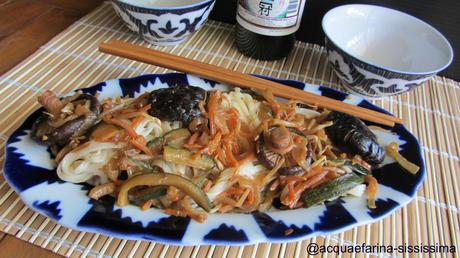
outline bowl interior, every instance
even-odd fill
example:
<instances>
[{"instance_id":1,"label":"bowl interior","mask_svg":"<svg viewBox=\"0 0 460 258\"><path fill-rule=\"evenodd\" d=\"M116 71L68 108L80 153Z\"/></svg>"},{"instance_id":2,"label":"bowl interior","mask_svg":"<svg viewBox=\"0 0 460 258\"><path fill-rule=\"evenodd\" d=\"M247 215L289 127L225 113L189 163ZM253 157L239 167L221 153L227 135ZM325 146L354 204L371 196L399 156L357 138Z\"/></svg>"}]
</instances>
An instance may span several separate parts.
<instances>
[{"instance_id":1,"label":"bowl interior","mask_svg":"<svg viewBox=\"0 0 460 258\"><path fill-rule=\"evenodd\" d=\"M323 30L330 40L345 52L367 63L394 71L405 73L433 73L441 70L448 66L452 60L453 52L449 43L442 34L426 23L414 17L398 11L382 7L367 5L345 5L333 9L326 14L323 19Z\"/></svg>"},{"instance_id":2,"label":"bowl interior","mask_svg":"<svg viewBox=\"0 0 460 258\"><path fill-rule=\"evenodd\" d=\"M206 2L208 2L211 0L119 0L119 1L135 6L147 8L174 8L189 7L198 4Z\"/></svg>"}]
</instances>

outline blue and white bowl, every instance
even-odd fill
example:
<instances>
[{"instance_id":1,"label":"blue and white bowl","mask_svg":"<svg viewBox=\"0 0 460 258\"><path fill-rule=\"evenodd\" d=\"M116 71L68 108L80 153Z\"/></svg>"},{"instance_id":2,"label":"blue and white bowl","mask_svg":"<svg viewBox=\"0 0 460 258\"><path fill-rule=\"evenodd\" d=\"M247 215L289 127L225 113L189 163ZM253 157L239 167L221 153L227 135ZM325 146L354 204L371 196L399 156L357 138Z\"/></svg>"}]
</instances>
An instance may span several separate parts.
<instances>
[{"instance_id":1,"label":"blue and white bowl","mask_svg":"<svg viewBox=\"0 0 460 258\"><path fill-rule=\"evenodd\" d=\"M326 45L329 61L337 75L341 80L346 88L352 92L367 98L375 98L396 95L406 92L421 84L445 68L453 61L453 50L446 38L438 31L426 23L410 15L391 9L377 6L352 4L340 6L331 10L323 17L322 24L323 30L326 36Z\"/></svg>"},{"instance_id":2,"label":"blue and white bowl","mask_svg":"<svg viewBox=\"0 0 460 258\"><path fill-rule=\"evenodd\" d=\"M206 20L214 5L215 0L118 0L113 0L112 4L115 11L123 20L130 30L138 34L143 39L152 44L162 46L168 46L175 45L183 41L192 33L200 29Z\"/></svg>"}]
</instances>

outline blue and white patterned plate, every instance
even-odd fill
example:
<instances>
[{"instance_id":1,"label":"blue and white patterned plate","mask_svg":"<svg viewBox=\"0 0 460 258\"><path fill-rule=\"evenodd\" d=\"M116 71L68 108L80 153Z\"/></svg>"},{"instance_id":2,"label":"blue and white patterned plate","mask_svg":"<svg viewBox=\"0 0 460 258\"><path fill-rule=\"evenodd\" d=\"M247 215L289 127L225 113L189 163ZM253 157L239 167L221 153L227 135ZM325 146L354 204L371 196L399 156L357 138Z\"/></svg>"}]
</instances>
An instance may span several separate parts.
<instances>
[{"instance_id":1,"label":"blue and white patterned plate","mask_svg":"<svg viewBox=\"0 0 460 258\"><path fill-rule=\"evenodd\" d=\"M306 209L288 210L273 210L265 213L239 214L211 214L205 222L199 223L188 218L169 216L154 208L143 212L137 207L131 206L120 208L114 205L114 198L106 197L98 201L91 200L87 197L88 185L64 182L59 179L47 148L35 143L29 136L31 126L42 110L38 110L28 117L25 121L10 137L7 142L4 175L7 181L29 207L63 225L76 230L100 233L120 238L150 240L169 244L188 245L217 244L236 245L263 242L277 242L296 241L320 234L335 233L363 224L372 222L380 219L408 203L414 196L425 175L424 163L421 154L420 147L415 137L402 125L397 125L393 128L387 128L387 132L375 130L383 146L394 140L399 143L401 154L422 168L416 176L403 171L392 159L386 158L382 167L372 172L379 182L377 205L377 209L371 210L367 208L366 196L358 197L347 197ZM143 92L185 83L209 89L214 88L226 89L228 86L189 75L173 73L171 74L147 75L134 78L110 80L82 90L92 94L99 92L100 98L129 95L134 98ZM382 112L389 113L363 99L328 88L287 80L279 80L267 78L287 85L346 102ZM294 229L293 233L285 235L286 229Z\"/></svg>"}]
</instances>

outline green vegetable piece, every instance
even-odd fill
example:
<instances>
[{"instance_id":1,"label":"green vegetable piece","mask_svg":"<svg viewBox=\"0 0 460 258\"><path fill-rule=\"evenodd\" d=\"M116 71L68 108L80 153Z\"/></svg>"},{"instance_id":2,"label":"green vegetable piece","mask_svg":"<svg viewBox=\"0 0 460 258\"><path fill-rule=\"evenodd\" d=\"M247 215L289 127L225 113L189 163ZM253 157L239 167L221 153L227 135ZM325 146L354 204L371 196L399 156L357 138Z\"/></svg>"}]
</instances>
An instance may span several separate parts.
<instances>
[{"instance_id":1,"label":"green vegetable piece","mask_svg":"<svg viewBox=\"0 0 460 258\"><path fill-rule=\"evenodd\" d=\"M211 203L208 197L205 192L191 181L181 176L173 174L167 173L147 173L140 175L134 176L125 181L122 185L119 191L117 198L117 205L121 207L125 206L129 203L128 196L128 192L135 187L143 185L148 186L173 186L177 188L183 192L191 198L201 207L208 212L211 210Z\"/></svg>"},{"instance_id":2,"label":"green vegetable piece","mask_svg":"<svg viewBox=\"0 0 460 258\"><path fill-rule=\"evenodd\" d=\"M147 143L147 147L154 153L160 153L163 147L164 142L164 138L160 136L161 137L157 137Z\"/></svg>"},{"instance_id":3,"label":"green vegetable piece","mask_svg":"<svg viewBox=\"0 0 460 258\"><path fill-rule=\"evenodd\" d=\"M213 172L211 171L213 170L207 170L209 171L205 171L203 174L192 179L193 184L194 183L201 188L204 185L206 177Z\"/></svg>"},{"instance_id":4,"label":"green vegetable piece","mask_svg":"<svg viewBox=\"0 0 460 258\"><path fill-rule=\"evenodd\" d=\"M185 149L180 149L176 148L166 145L164 148L163 156L164 160L177 164L179 164L205 170L209 170L215 166L215 163L212 157L205 155L201 155L195 159L192 158L193 152L189 151Z\"/></svg>"},{"instance_id":5,"label":"green vegetable piece","mask_svg":"<svg viewBox=\"0 0 460 258\"><path fill-rule=\"evenodd\" d=\"M164 143L173 147L177 148L181 148L183 144L185 144L188 139L191 135L191 134L188 129L184 128L179 128L170 131L163 136L164 140Z\"/></svg>"},{"instance_id":6,"label":"green vegetable piece","mask_svg":"<svg viewBox=\"0 0 460 258\"><path fill-rule=\"evenodd\" d=\"M367 175L371 175L371 171L367 170L366 168L359 164L353 164L355 165L351 165L353 172L354 172L361 175L365 176Z\"/></svg>"},{"instance_id":7,"label":"green vegetable piece","mask_svg":"<svg viewBox=\"0 0 460 258\"><path fill-rule=\"evenodd\" d=\"M141 205L146 201L150 200L151 199L155 199L162 196L166 194L167 188L166 186L153 186L142 190L138 192L130 198L130 202L134 204L135 205Z\"/></svg>"},{"instance_id":8,"label":"green vegetable piece","mask_svg":"<svg viewBox=\"0 0 460 258\"><path fill-rule=\"evenodd\" d=\"M149 163L141 161L142 160L137 160L132 158L128 158L128 160L143 171L145 172L149 172L153 170L153 168Z\"/></svg>"},{"instance_id":9,"label":"green vegetable piece","mask_svg":"<svg viewBox=\"0 0 460 258\"><path fill-rule=\"evenodd\" d=\"M332 198L337 197L345 193L351 189L364 182L363 178L353 173L348 173L346 174L331 180L315 188L308 189L302 193L302 197L303 205L306 208L310 207L316 204L321 203Z\"/></svg>"},{"instance_id":10,"label":"green vegetable piece","mask_svg":"<svg viewBox=\"0 0 460 258\"><path fill-rule=\"evenodd\" d=\"M338 166L341 167L345 166L350 168L356 174L365 176L367 175L371 175L371 171L370 171L363 166L357 163L355 164L353 164L351 160L347 159L337 159L332 162L344 164Z\"/></svg>"},{"instance_id":11,"label":"green vegetable piece","mask_svg":"<svg viewBox=\"0 0 460 258\"><path fill-rule=\"evenodd\" d=\"M170 131L163 136L157 137L147 143L147 147L154 153L158 153L162 150L164 145L169 145L175 148L181 148L183 144L185 144L188 139L191 135L191 134L188 129L184 128L179 128Z\"/></svg>"}]
</instances>

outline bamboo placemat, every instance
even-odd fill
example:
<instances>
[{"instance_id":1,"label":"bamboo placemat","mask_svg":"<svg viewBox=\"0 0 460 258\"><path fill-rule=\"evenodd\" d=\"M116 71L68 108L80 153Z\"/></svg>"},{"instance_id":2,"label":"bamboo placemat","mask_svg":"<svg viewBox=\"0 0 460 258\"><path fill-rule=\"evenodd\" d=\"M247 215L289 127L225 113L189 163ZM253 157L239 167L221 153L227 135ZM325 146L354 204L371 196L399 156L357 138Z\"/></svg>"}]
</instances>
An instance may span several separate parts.
<instances>
[{"instance_id":1,"label":"bamboo placemat","mask_svg":"<svg viewBox=\"0 0 460 258\"><path fill-rule=\"evenodd\" d=\"M423 244L454 245L459 250L460 197L458 193L460 178L460 84L450 79L437 77L407 94L372 102L405 119L406 127L420 139L427 168L427 176L416 197L410 204L378 222L354 228L339 234L325 235L294 243L253 245L241 247L213 246L180 247L142 241L131 241L67 229L28 209L0 176L0 229L19 238L65 256L116 257L204 257L293 257L307 257L306 246L311 243L322 245L340 245L345 246L366 244L404 245L419 245ZM114 13L109 3L104 3L101 7L68 28L12 70L0 77L0 161L3 168L4 145L7 138L33 110L39 108L35 98L46 89L51 89L59 95L106 80L121 77L132 77L148 73L165 73L165 69L99 53L97 49L98 42L117 39L148 46L127 29ZM325 48L315 45L298 42L288 58L272 62L258 61L244 57L234 47L233 26L209 20L200 31L179 46L158 49L216 65L248 73L254 73L318 84L340 89L340 83L327 64ZM410 256L396 253L355 255L359 257L366 256L397 257ZM416 257L425 257L427 254L412 254ZM356 254L343 254L338 256L350 257ZM337 254L324 254L334 258ZM444 257L451 255L439 254Z\"/></svg>"}]
</instances>

